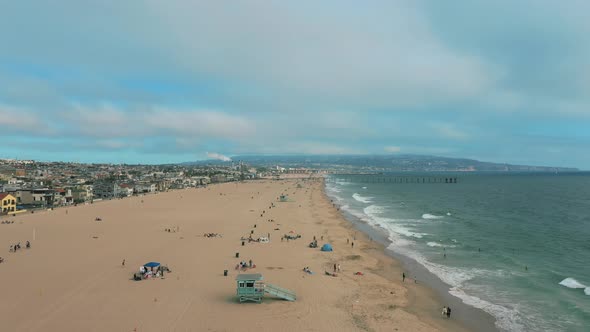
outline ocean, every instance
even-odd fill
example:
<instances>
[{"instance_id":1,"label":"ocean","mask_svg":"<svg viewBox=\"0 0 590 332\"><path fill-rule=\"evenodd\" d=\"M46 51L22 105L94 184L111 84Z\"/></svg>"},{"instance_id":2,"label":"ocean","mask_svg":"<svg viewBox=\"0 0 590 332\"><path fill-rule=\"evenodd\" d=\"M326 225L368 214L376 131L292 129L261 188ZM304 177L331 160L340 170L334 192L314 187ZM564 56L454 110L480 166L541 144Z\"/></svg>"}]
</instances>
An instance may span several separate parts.
<instances>
[{"instance_id":1,"label":"ocean","mask_svg":"<svg viewBox=\"0 0 590 332\"><path fill-rule=\"evenodd\" d=\"M468 305L482 309L495 317L497 329L508 331L590 331L590 173L552 174L491 174L463 173L452 175L457 177L457 183L410 183L372 182L376 179L396 178L396 175L329 176L326 180L326 192L346 212L386 232L391 242L389 249L416 261L450 287L449 292ZM432 179L437 174L412 174L410 177ZM448 173L437 177L450 177Z\"/></svg>"}]
</instances>

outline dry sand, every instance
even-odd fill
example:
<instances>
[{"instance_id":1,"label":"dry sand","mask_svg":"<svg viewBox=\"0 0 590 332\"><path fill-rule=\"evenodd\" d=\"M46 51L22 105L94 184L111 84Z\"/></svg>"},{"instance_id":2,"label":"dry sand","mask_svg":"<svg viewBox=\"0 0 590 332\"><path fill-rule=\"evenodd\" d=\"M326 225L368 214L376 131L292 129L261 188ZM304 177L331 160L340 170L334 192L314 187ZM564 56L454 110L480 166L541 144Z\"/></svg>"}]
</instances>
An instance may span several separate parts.
<instances>
[{"instance_id":1,"label":"dry sand","mask_svg":"<svg viewBox=\"0 0 590 332\"><path fill-rule=\"evenodd\" d=\"M326 197L320 180L310 181L292 179L279 181L268 180L236 184L232 183L104 202L6 218L16 223L0 225L1 256L6 259L0 266L0 322L3 331L370 331L465 331L456 321L441 318L436 296L419 283L401 282L401 270L397 262L384 254L382 246L369 240L345 221ZM265 296L263 303L239 303L236 297L235 266L240 260L253 260L257 267L246 273L262 273L266 281L296 292L298 299L294 303ZM163 262L173 271L163 279L131 281L132 274L148 261ZM249 235L252 229L255 237L271 234L271 243L248 243L241 245L240 237ZM315 235L320 244L331 243L335 250L329 253L307 247ZM31 240L32 248L8 253L9 244ZM281 241L281 236L292 231L303 236L299 240ZM333 271L333 264L340 264L342 269L337 277L325 276L324 271ZM290 202L278 202L277 197L284 192L289 194ZM202 235L209 232L222 233L222 238L207 238ZM316 273L310 276L301 270L307 266ZM179 232L165 232L165 228L179 228ZM347 238L355 242L354 249L347 243ZM222 276L225 269L229 270L229 277ZM277 207L268 209L272 202ZM359 270L365 275L354 275ZM103 221L94 221L99 215Z\"/></svg>"}]
</instances>

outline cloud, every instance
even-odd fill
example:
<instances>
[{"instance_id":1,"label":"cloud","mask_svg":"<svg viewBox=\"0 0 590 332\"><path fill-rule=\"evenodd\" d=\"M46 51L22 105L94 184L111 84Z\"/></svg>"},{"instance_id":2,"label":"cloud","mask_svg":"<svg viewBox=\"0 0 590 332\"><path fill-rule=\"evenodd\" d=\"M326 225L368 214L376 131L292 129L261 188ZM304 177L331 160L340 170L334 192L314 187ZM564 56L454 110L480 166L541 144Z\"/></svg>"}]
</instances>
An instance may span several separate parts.
<instances>
[{"instance_id":1,"label":"cloud","mask_svg":"<svg viewBox=\"0 0 590 332\"><path fill-rule=\"evenodd\" d=\"M442 137L447 139L458 140L466 140L470 136L465 132L457 128L454 124L446 123L434 123L429 126L433 129L435 133Z\"/></svg>"},{"instance_id":2,"label":"cloud","mask_svg":"<svg viewBox=\"0 0 590 332\"><path fill-rule=\"evenodd\" d=\"M397 153L401 151L401 148L398 146L386 146L384 149L385 152L390 153Z\"/></svg>"},{"instance_id":3,"label":"cloud","mask_svg":"<svg viewBox=\"0 0 590 332\"><path fill-rule=\"evenodd\" d=\"M217 160L228 162L232 160L231 158L221 154L212 152L207 152L207 158Z\"/></svg>"},{"instance_id":4,"label":"cloud","mask_svg":"<svg viewBox=\"0 0 590 332\"><path fill-rule=\"evenodd\" d=\"M38 2L33 12L26 1L6 2L0 12L0 135L20 140L31 137L42 138L71 150L85 149L102 153L149 154L150 161L162 156L204 155L206 151L281 153L394 153L397 146L405 152L434 151L444 154L479 153L493 155L499 146L496 136L518 137L523 133L546 129L554 136L567 136L572 123L587 122L590 112L590 44L583 42L590 33L590 22L584 15L590 8L587 1L560 2L524 0L517 7L509 0L444 3L418 0L370 0L362 3L335 1L233 1L231 7L219 1L158 0L86 3L74 0ZM533 149L520 148L510 152L515 160ZM564 149L560 161L574 159ZM399 145L386 149L389 141Z\"/></svg>"},{"instance_id":5,"label":"cloud","mask_svg":"<svg viewBox=\"0 0 590 332\"><path fill-rule=\"evenodd\" d=\"M255 132L255 124L241 116L233 115L218 111L195 109L176 108L158 106L138 107L125 107L104 103L96 105L83 105L76 103L61 113L61 119L72 127L74 131L81 135L100 138L167 136L183 138L220 138L230 140L235 140L247 137Z\"/></svg>"},{"instance_id":6,"label":"cloud","mask_svg":"<svg viewBox=\"0 0 590 332\"><path fill-rule=\"evenodd\" d=\"M13 134L17 133L33 135L52 135L53 132L46 123L41 120L42 116L26 108L13 106L0 103L0 135L9 133Z\"/></svg>"}]
</instances>

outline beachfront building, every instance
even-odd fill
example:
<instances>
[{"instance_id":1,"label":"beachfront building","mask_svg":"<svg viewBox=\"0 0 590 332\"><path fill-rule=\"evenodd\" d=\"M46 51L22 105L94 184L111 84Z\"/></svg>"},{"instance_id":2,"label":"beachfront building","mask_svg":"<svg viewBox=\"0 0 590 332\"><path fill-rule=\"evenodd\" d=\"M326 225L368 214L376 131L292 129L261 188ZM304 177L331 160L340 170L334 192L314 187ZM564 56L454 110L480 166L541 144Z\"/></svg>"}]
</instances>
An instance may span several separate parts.
<instances>
[{"instance_id":1,"label":"beachfront building","mask_svg":"<svg viewBox=\"0 0 590 332\"><path fill-rule=\"evenodd\" d=\"M31 193L33 199L32 204L46 206L53 206L55 199L55 194L54 190L47 188L39 188L37 189L32 189Z\"/></svg>"},{"instance_id":2,"label":"beachfront building","mask_svg":"<svg viewBox=\"0 0 590 332\"><path fill-rule=\"evenodd\" d=\"M142 194L155 193L157 190L157 185L153 183L147 183L143 182L145 183L137 183L134 187L134 193L138 194Z\"/></svg>"},{"instance_id":3,"label":"beachfront building","mask_svg":"<svg viewBox=\"0 0 590 332\"><path fill-rule=\"evenodd\" d=\"M133 187L131 185L127 184L119 184L114 186L114 196L117 197L128 197L133 195L134 191Z\"/></svg>"},{"instance_id":4,"label":"beachfront building","mask_svg":"<svg viewBox=\"0 0 590 332\"><path fill-rule=\"evenodd\" d=\"M94 198L112 198L114 197L115 187L117 186L114 182L107 180L99 180L94 182L93 187L93 194Z\"/></svg>"},{"instance_id":5,"label":"beachfront building","mask_svg":"<svg viewBox=\"0 0 590 332\"><path fill-rule=\"evenodd\" d=\"M8 193L0 193L0 212L3 214L13 213L16 212L16 197Z\"/></svg>"}]
</instances>

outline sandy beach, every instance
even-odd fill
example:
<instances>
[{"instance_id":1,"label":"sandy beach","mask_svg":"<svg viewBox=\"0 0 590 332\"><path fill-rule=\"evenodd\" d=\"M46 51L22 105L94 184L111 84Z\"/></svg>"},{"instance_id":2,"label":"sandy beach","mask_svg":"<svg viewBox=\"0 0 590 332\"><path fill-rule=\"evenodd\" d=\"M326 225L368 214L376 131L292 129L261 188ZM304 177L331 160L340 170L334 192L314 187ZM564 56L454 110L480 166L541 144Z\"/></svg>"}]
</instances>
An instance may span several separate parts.
<instances>
[{"instance_id":1,"label":"sandy beach","mask_svg":"<svg viewBox=\"0 0 590 332\"><path fill-rule=\"evenodd\" d=\"M325 195L321 180L288 179L277 181L267 180L216 185L203 188L182 190L4 218L15 223L0 225L0 242L4 247L0 254L5 260L0 266L0 318L4 331L341 331L468 331L456 320L440 316L441 300L420 282L416 283L410 278L402 282L400 264L384 253L383 245L368 238L346 221ZM238 302L235 277L239 273L262 273L265 281L293 291L297 294L297 301L291 302L266 296L261 304ZM133 282L132 276L144 263L157 260L172 270L163 277ZM240 238L249 236L252 230L254 238L270 235L270 243L247 242L242 246ZM334 249L333 253L307 247L315 235L319 245L330 243ZM234 269L239 262L253 260L256 267L243 272ZM9 253L9 246L20 242L23 247L28 239L33 247ZM299 240L281 241L283 234L300 234ZM341 265L336 277L326 275L325 271L333 272L335 263ZM287 203L276 199L283 193L289 194ZM220 233L221 237L205 237L204 233ZM303 267L309 267L314 274L304 272Z\"/></svg>"}]
</instances>

